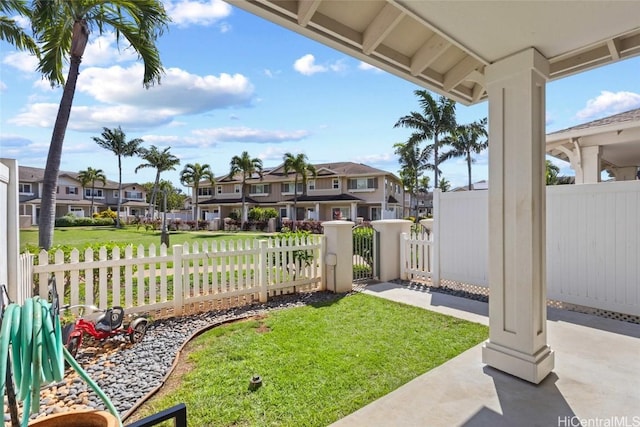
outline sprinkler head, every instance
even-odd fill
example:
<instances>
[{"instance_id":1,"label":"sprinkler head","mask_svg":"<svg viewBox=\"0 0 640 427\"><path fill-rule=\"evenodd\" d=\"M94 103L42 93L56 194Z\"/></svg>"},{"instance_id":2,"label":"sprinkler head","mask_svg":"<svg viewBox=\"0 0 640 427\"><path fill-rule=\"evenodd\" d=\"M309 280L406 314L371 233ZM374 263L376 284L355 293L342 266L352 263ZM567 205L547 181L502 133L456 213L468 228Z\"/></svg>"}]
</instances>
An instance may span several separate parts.
<instances>
[{"instance_id":1,"label":"sprinkler head","mask_svg":"<svg viewBox=\"0 0 640 427\"><path fill-rule=\"evenodd\" d=\"M262 380L260 376L258 375L254 375L250 380L248 389L251 391L255 391L256 390L262 386Z\"/></svg>"}]
</instances>

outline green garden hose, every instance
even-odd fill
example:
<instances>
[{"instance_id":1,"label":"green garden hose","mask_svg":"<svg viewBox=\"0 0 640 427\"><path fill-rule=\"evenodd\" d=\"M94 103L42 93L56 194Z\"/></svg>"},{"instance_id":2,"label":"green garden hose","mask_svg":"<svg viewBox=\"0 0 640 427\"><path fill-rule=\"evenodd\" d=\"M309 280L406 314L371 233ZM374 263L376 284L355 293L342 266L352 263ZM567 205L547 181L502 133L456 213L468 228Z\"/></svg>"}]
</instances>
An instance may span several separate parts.
<instances>
[{"instance_id":1,"label":"green garden hose","mask_svg":"<svg viewBox=\"0 0 640 427\"><path fill-rule=\"evenodd\" d=\"M11 369L13 373L16 390L16 397L23 402L23 416L21 426L27 427L30 414L39 412L40 390L42 384L62 380L64 376L64 364L65 360L98 395L103 401L109 410L119 421L119 425L122 426L118 412L110 400L93 380L88 375L66 349L63 344L59 317L52 314L50 303L37 297L26 300L23 306L11 303L6 307L2 320L0 339L0 395L4 395L6 385L6 372L8 364L9 347L11 350ZM4 399L0 399L0 407L4 414Z\"/></svg>"}]
</instances>

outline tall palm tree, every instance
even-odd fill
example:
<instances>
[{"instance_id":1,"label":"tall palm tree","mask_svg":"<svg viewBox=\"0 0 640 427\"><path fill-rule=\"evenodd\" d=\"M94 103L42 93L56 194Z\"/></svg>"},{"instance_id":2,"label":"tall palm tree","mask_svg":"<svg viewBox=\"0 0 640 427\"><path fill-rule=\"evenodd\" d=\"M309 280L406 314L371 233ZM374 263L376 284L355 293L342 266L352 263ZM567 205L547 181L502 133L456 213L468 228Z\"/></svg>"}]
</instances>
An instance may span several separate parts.
<instances>
[{"instance_id":1,"label":"tall palm tree","mask_svg":"<svg viewBox=\"0 0 640 427\"><path fill-rule=\"evenodd\" d=\"M196 231L198 228L198 223L199 219L198 214L198 195L200 182L207 180L213 186L215 183L214 175L211 170L209 165L196 163L193 164L189 163L183 169L180 173L180 181L184 186L193 186L192 198L195 204L195 212L194 217L196 221Z\"/></svg>"},{"instance_id":2,"label":"tall palm tree","mask_svg":"<svg viewBox=\"0 0 640 427\"><path fill-rule=\"evenodd\" d=\"M55 215L56 193L63 143L71 111L81 61L92 29L100 35L106 32L114 32L118 45L126 40L126 44L136 52L144 64L143 86L148 87L159 82L163 69L155 42L170 22L161 0L90 0L76 1L54 0L33 0L31 18L34 34L41 47L42 53L37 70L53 85L64 85L63 92L53 130L44 174L39 232L39 246L48 250L52 243ZM69 68L66 80L62 75L67 63Z\"/></svg>"},{"instance_id":3,"label":"tall palm tree","mask_svg":"<svg viewBox=\"0 0 640 427\"><path fill-rule=\"evenodd\" d=\"M149 204L149 213L152 219L154 216L154 211L160 179L160 173L171 170L175 170L175 167L180 164L180 160L174 155L169 152L171 147L168 147L161 151L155 145L151 145L149 149L143 148L140 149L140 157L147 162L136 167L135 171L136 173L141 169L148 168L152 168L156 170L156 174Z\"/></svg>"},{"instance_id":4,"label":"tall palm tree","mask_svg":"<svg viewBox=\"0 0 640 427\"><path fill-rule=\"evenodd\" d=\"M116 227L121 227L120 218L120 214L122 199L122 157L131 157L140 153L140 146L144 141L138 137L128 141L127 142L126 137L120 126L116 129L111 129L104 127L101 136L103 138L95 137L92 138L99 146L112 152L118 157L118 169L119 173L118 186L118 197L116 219Z\"/></svg>"},{"instance_id":5,"label":"tall palm tree","mask_svg":"<svg viewBox=\"0 0 640 427\"><path fill-rule=\"evenodd\" d=\"M285 153L283 158L284 162L284 173L287 177L289 172L294 172L294 201L293 224L293 229L295 232L297 217L297 205L298 193L297 188L298 176L300 175L302 182L303 191L302 194L305 195L307 190L307 182L309 174L313 177L317 177L317 172L314 166L307 162L308 158L306 154L300 153L294 156L292 153Z\"/></svg>"},{"instance_id":6,"label":"tall palm tree","mask_svg":"<svg viewBox=\"0 0 640 427\"><path fill-rule=\"evenodd\" d=\"M409 191L410 197L410 206L414 206L413 200L419 188L419 181L424 170L433 170L434 165L428 162L433 146L428 146L421 150L417 141L409 141L405 143L398 143L394 144L395 154L399 156L399 163L401 167L400 175L403 181L404 187ZM416 202L415 207L415 218L418 219L418 207Z\"/></svg>"},{"instance_id":7,"label":"tall palm tree","mask_svg":"<svg viewBox=\"0 0 640 427\"><path fill-rule=\"evenodd\" d=\"M242 207L243 214L242 218L243 225L247 220L248 215L246 207L246 182L256 174L257 174L262 181L263 177L263 162L258 158L251 158L247 151L245 151L239 156L233 156L230 162L230 170L229 175L232 179L236 174L241 173L242 175L242 185L241 189Z\"/></svg>"},{"instance_id":8,"label":"tall palm tree","mask_svg":"<svg viewBox=\"0 0 640 427\"><path fill-rule=\"evenodd\" d=\"M103 186L106 184L106 175L102 169L96 169L89 167L85 170L81 170L78 174L78 178L80 181L83 188L83 193L84 195L84 190L88 184L91 184L91 199L90 214L92 215L94 212L94 201L95 185L96 181L102 182Z\"/></svg>"},{"instance_id":9,"label":"tall palm tree","mask_svg":"<svg viewBox=\"0 0 640 427\"><path fill-rule=\"evenodd\" d=\"M487 121L487 117L470 124L457 126L445 140L452 149L441 156L441 161L459 157L464 157L467 164L468 174L468 190L472 191L472 183L471 164L476 160L472 158L472 154L478 154L488 148L488 140L481 140L481 138L486 138L488 134L486 129Z\"/></svg>"},{"instance_id":10,"label":"tall palm tree","mask_svg":"<svg viewBox=\"0 0 640 427\"><path fill-rule=\"evenodd\" d=\"M25 50L35 55L40 55L38 47L35 42L18 24L14 19L8 17L7 15L11 13L30 18L30 11L24 0L2 0L0 3L0 39L14 46L20 50Z\"/></svg>"},{"instance_id":11,"label":"tall palm tree","mask_svg":"<svg viewBox=\"0 0 640 427\"><path fill-rule=\"evenodd\" d=\"M413 93L418 97L422 112L412 112L408 115L401 117L394 126L415 129L415 131L410 137L408 141L418 143L432 139L433 143L428 145L432 146L434 161L434 182L437 189L439 182L438 177L440 172L438 166L440 162L439 151L443 143L441 137L448 134L456 127L455 110L455 102L441 95L436 101L428 91L424 90L417 90Z\"/></svg>"}]
</instances>

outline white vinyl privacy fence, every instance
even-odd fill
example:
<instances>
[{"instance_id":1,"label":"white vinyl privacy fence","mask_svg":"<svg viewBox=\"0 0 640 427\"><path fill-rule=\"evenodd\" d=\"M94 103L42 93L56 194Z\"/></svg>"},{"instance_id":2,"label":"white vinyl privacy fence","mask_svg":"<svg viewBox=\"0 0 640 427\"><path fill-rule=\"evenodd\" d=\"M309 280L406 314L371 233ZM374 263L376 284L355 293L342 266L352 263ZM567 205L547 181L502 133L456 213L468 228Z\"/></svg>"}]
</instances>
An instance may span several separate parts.
<instances>
[{"instance_id":1,"label":"white vinyl privacy fence","mask_svg":"<svg viewBox=\"0 0 640 427\"><path fill-rule=\"evenodd\" d=\"M35 255L23 255L39 287L39 294L46 297L48 280L51 275L55 276L59 295L66 304L95 304L101 307L122 306L128 311L146 312L169 309L173 315L209 310L224 300L240 298L266 302L269 296L297 291L322 289L324 236L313 235L305 238L272 238L268 240L236 240L174 245L170 255L165 246L127 246L122 252L117 246L109 250L104 246L96 252L89 248L81 254L76 248L66 255L61 249L51 256L45 250L38 254L36 262L27 262L35 259Z\"/></svg>"},{"instance_id":2,"label":"white vinyl privacy fence","mask_svg":"<svg viewBox=\"0 0 640 427\"><path fill-rule=\"evenodd\" d=\"M618 182L547 187L547 236L547 297L552 300L633 315L640 315L640 181ZM431 277L436 286L446 280L472 285L488 287L488 191L434 193L434 207L433 242L406 238L401 263L405 279ZM431 260L418 268L415 264L417 247L429 246Z\"/></svg>"}]
</instances>

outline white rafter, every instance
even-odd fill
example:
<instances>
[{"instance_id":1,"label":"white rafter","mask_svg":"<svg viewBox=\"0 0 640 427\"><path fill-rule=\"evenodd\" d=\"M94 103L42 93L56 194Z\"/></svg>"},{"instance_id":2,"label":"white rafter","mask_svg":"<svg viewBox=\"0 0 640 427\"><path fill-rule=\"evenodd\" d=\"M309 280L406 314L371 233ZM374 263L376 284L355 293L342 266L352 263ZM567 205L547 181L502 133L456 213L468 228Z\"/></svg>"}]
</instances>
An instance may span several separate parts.
<instances>
[{"instance_id":1,"label":"white rafter","mask_svg":"<svg viewBox=\"0 0 640 427\"><path fill-rule=\"evenodd\" d=\"M410 67L412 76L416 76L421 73L433 63L451 46L451 43L440 36L435 34L422 46L421 46L411 59L411 65Z\"/></svg>"},{"instance_id":2,"label":"white rafter","mask_svg":"<svg viewBox=\"0 0 640 427\"><path fill-rule=\"evenodd\" d=\"M399 9L390 3L387 3L366 29L363 36L363 52L368 55L374 50L404 17L404 13Z\"/></svg>"},{"instance_id":3,"label":"white rafter","mask_svg":"<svg viewBox=\"0 0 640 427\"><path fill-rule=\"evenodd\" d=\"M299 25L306 27L310 21L313 15L319 6L322 0L298 0L298 11L297 16Z\"/></svg>"}]
</instances>

